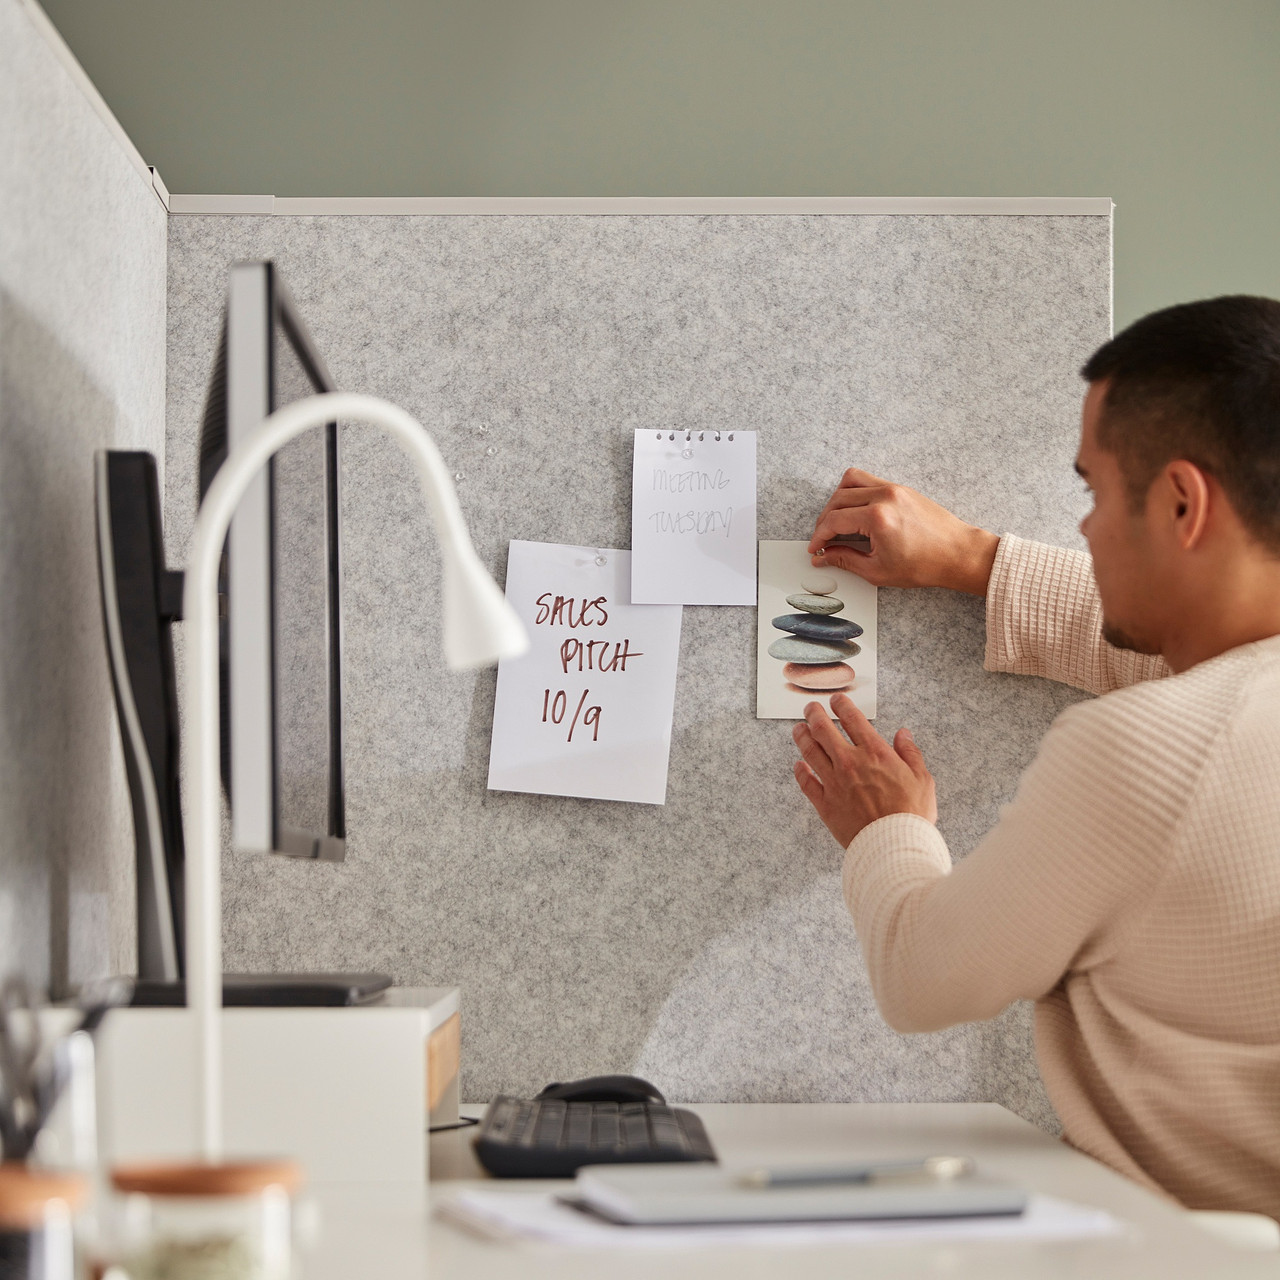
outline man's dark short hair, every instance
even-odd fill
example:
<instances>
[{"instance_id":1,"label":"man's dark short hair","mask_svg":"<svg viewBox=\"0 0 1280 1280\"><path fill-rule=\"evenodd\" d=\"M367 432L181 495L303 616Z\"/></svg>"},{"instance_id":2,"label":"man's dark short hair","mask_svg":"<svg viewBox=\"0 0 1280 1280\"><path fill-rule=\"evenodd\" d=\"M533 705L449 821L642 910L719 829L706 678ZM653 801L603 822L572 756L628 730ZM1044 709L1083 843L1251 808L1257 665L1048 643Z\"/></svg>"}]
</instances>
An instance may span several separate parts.
<instances>
[{"instance_id":1,"label":"man's dark short hair","mask_svg":"<svg viewBox=\"0 0 1280 1280\"><path fill-rule=\"evenodd\" d=\"M1280 300L1249 296L1228 296L1171 307L1140 319L1098 349L1080 371L1088 382L1109 381L1099 420L1098 443L1118 457L1135 511L1142 511L1151 483L1168 461L1188 459L1217 479L1247 531L1265 547L1280 555Z\"/></svg>"}]
</instances>

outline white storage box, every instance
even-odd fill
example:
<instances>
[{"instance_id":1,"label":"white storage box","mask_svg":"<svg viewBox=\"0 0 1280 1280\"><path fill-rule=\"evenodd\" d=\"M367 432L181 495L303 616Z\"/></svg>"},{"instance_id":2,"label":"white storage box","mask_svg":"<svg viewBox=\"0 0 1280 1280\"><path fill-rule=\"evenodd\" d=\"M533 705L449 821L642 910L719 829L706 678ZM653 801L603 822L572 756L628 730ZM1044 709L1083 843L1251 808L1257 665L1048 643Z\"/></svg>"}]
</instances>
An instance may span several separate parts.
<instances>
[{"instance_id":1,"label":"white storage box","mask_svg":"<svg viewBox=\"0 0 1280 1280\"><path fill-rule=\"evenodd\" d=\"M224 1077L224 1146L227 1156L289 1156L301 1161L308 1182L425 1182L430 1099L436 1099L436 1123L457 1119L458 990L453 988L394 988L382 1002L350 1008L228 1008L223 1011ZM104 1164L190 1155L197 1150L193 1025L186 1009L134 1008L114 1010L104 1022L97 1045L100 1149ZM428 1078L428 1058L435 1059L435 1080Z\"/></svg>"}]
</instances>

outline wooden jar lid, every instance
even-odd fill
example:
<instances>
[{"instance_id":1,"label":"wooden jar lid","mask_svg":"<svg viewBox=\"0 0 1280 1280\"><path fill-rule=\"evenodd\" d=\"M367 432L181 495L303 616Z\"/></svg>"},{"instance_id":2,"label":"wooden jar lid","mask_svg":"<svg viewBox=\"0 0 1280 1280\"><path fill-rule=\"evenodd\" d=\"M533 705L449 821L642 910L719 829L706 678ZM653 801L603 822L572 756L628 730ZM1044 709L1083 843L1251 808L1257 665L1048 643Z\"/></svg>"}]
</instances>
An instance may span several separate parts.
<instances>
[{"instance_id":1,"label":"wooden jar lid","mask_svg":"<svg viewBox=\"0 0 1280 1280\"><path fill-rule=\"evenodd\" d=\"M120 1192L159 1196L192 1197L242 1196L258 1194L270 1187L277 1186L292 1194L302 1182L301 1167L295 1162L284 1158L217 1163L158 1163L117 1166L111 1170L111 1183Z\"/></svg>"},{"instance_id":2,"label":"wooden jar lid","mask_svg":"<svg viewBox=\"0 0 1280 1280\"><path fill-rule=\"evenodd\" d=\"M32 1168L21 1162L0 1162L0 1230L30 1230L43 1222L46 1207L50 1201L61 1201L73 1210L85 1195L85 1181L80 1175Z\"/></svg>"}]
</instances>

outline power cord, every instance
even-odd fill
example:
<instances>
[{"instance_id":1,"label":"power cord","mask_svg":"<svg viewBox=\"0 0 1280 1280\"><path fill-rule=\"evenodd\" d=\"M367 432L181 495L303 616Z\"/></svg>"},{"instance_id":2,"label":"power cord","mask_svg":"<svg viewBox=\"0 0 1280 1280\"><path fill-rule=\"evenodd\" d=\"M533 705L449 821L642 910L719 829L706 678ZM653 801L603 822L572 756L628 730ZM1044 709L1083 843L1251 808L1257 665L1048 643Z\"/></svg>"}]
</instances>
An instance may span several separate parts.
<instances>
[{"instance_id":1,"label":"power cord","mask_svg":"<svg viewBox=\"0 0 1280 1280\"><path fill-rule=\"evenodd\" d=\"M482 1119L478 1117L461 1117L457 1122L436 1126L432 1126L429 1130L430 1133L436 1133L450 1131L479 1125Z\"/></svg>"}]
</instances>

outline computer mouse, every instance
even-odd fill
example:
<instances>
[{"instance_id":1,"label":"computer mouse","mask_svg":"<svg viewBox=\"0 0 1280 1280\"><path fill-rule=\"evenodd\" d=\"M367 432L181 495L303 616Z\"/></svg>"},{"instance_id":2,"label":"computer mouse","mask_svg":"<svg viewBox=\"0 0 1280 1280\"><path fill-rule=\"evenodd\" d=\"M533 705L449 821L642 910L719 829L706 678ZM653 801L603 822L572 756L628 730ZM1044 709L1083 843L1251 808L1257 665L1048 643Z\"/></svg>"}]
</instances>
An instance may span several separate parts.
<instances>
[{"instance_id":1,"label":"computer mouse","mask_svg":"<svg viewBox=\"0 0 1280 1280\"><path fill-rule=\"evenodd\" d=\"M537 1095L539 1099L571 1102L664 1103L665 1097L655 1086L640 1078L628 1075L610 1075L586 1078L575 1081L548 1085Z\"/></svg>"}]
</instances>

